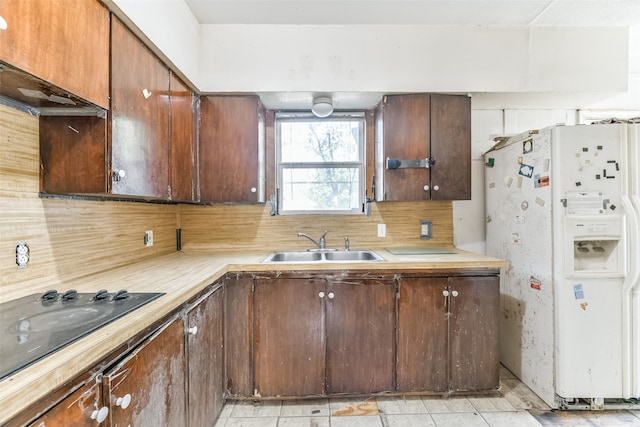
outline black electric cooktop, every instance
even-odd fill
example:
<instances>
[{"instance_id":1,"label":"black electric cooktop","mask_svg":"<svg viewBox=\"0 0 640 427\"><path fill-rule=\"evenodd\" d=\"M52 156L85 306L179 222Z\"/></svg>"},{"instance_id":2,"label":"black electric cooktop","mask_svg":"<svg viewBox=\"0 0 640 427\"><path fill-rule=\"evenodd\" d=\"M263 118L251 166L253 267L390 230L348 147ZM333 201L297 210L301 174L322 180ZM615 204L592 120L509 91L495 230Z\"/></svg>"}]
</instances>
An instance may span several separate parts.
<instances>
[{"instance_id":1,"label":"black electric cooktop","mask_svg":"<svg viewBox=\"0 0 640 427\"><path fill-rule=\"evenodd\" d=\"M35 294L0 304L0 380L7 377L71 343L165 294L162 293L130 293L125 290L112 293L102 290L96 293L78 293L72 290L62 293L52 290L42 294Z\"/></svg>"}]
</instances>

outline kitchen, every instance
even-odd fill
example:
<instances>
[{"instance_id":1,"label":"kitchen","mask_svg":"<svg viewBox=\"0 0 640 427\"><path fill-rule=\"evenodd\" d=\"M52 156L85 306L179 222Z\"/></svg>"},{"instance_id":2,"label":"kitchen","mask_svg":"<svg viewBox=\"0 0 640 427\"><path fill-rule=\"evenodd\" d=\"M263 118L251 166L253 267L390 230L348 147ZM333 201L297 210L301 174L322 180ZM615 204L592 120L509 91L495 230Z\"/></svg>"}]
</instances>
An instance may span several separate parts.
<instances>
[{"instance_id":1,"label":"kitchen","mask_svg":"<svg viewBox=\"0 0 640 427\"><path fill-rule=\"evenodd\" d=\"M363 99L375 89L386 92L472 92L472 200L459 202L398 202L372 203L372 214L336 220L332 217L270 216L270 207L263 205L195 205L109 201L88 197L83 200L40 196L40 167L37 120L3 108L3 132L15 130L2 139L2 243L8 255L2 258L2 302L53 288L66 291L69 283L83 283L85 278L110 280L108 271L121 267L122 280L137 274L134 263L176 254L176 228L182 229L182 252L205 255L216 248L266 255L269 249L307 249L309 244L296 236L299 231L318 237L327 229L328 246L343 246L342 237L348 235L354 247L379 247L421 244L415 230L422 219L433 220L433 237L428 244L446 246L454 243L459 248L484 253L484 217L481 197L483 164L479 154L491 146L490 134L515 133L556 123L578 123L584 109L604 110L637 109L638 89L637 58L637 30L628 33L626 28L585 29L533 28L435 28L423 25L405 30L382 26L362 27L356 34L346 26L337 26L327 35L325 26L295 26L197 25L184 2L158 2L151 17L145 2L106 2L129 17L156 45L157 55L174 65L179 77L190 81L205 93L261 93L262 102L269 108L309 108L311 97L309 91L334 93L335 109L349 108L349 94L360 93ZM396 51L395 46L403 40L433 39L470 43L468 51L453 59L432 45L424 55L444 64L438 68L429 67L430 60L415 58L411 49ZM255 40L265 40L265 31L285 49L265 58ZM30 263L24 270L15 268L16 242L28 242ZM505 61L505 51L484 46L483 41L510 39L508 54L523 61ZM149 264L150 279L158 280L152 272L176 281L184 271L169 272ZM177 297L185 299L211 272L188 278L194 282ZM564 42L550 59L543 54L561 30ZM585 42L600 58L594 61L572 48ZM343 51L338 42L346 38L362 45L362 51ZM142 310L136 320L148 326L159 319ZM566 56L568 63L539 69L534 66ZM187 23L181 32L165 31L178 19ZM146 230L153 230L153 247L141 243ZM386 224L387 234L383 239L377 236L377 224ZM417 68L429 73L429 81L409 71ZM374 108L381 92L376 92L365 108ZM79 356L68 353L59 357L78 363ZM86 291L96 291L98 286L87 283L82 285ZM172 309L158 301L155 307L166 312ZM245 65L260 62L260 73ZM126 286L104 284L112 292ZM292 40L309 40L296 47L291 45ZM374 62L372 58L384 58L390 65ZM374 67L379 74L365 72ZM372 47L371 40L382 43ZM429 46L417 45L421 51Z\"/></svg>"}]
</instances>

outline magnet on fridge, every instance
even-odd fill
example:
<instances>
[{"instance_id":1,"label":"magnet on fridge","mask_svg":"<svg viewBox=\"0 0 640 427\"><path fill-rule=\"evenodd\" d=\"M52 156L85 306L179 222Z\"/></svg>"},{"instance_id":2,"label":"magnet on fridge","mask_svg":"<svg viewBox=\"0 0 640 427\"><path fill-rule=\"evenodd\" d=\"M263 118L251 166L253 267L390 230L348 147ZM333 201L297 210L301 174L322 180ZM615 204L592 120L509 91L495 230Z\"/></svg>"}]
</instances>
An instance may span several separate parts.
<instances>
[{"instance_id":1,"label":"magnet on fridge","mask_svg":"<svg viewBox=\"0 0 640 427\"><path fill-rule=\"evenodd\" d=\"M584 289L582 284L576 284L573 286L574 296L576 300L583 300L584 298Z\"/></svg>"},{"instance_id":2,"label":"magnet on fridge","mask_svg":"<svg viewBox=\"0 0 640 427\"><path fill-rule=\"evenodd\" d=\"M541 290L541 281L533 276L530 276L530 287L537 290Z\"/></svg>"},{"instance_id":3,"label":"magnet on fridge","mask_svg":"<svg viewBox=\"0 0 640 427\"><path fill-rule=\"evenodd\" d=\"M518 164L523 164L523 156L519 156L517 160Z\"/></svg>"},{"instance_id":4,"label":"magnet on fridge","mask_svg":"<svg viewBox=\"0 0 640 427\"><path fill-rule=\"evenodd\" d=\"M537 203L540 207L544 207L545 203L546 202L542 199L538 197L535 199L536 205Z\"/></svg>"},{"instance_id":5,"label":"magnet on fridge","mask_svg":"<svg viewBox=\"0 0 640 427\"><path fill-rule=\"evenodd\" d=\"M528 178L530 178L532 177L534 168L530 165L522 164L519 170L519 175L524 176Z\"/></svg>"},{"instance_id":6,"label":"magnet on fridge","mask_svg":"<svg viewBox=\"0 0 640 427\"><path fill-rule=\"evenodd\" d=\"M485 164L488 167L493 167L495 162L495 159L493 158L488 158Z\"/></svg>"},{"instance_id":7,"label":"magnet on fridge","mask_svg":"<svg viewBox=\"0 0 640 427\"><path fill-rule=\"evenodd\" d=\"M583 147L582 150L584 152L588 152L588 147Z\"/></svg>"},{"instance_id":8,"label":"magnet on fridge","mask_svg":"<svg viewBox=\"0 0 640 427\"><path fill-rule=\"evenodd\" d=\"M533 151L533 141L531 138L526 140L523 143L523 154L525 154L529 153Z\"/></svg>"},{"instance_id":9,"label":"magnet on fridge","mask_svg":"<svg viewBox=\"0 0 640 427\"><path fill-rule=\"evenodd\" d=\"M534 186L535 188L548 187L549 185L549 176L541 176L537 173L534 177Z\"/></svg>"},{"instance_id":10,"label":"magnet on fridge","mask_svg":"<svg viewBox=\"0 0 640 427\"><path fill-rule=\"evenodd\" d=\"M582 185L580 181L579 181L575 183L576 187L580 187Z\"/></svg>"}]
</instances>

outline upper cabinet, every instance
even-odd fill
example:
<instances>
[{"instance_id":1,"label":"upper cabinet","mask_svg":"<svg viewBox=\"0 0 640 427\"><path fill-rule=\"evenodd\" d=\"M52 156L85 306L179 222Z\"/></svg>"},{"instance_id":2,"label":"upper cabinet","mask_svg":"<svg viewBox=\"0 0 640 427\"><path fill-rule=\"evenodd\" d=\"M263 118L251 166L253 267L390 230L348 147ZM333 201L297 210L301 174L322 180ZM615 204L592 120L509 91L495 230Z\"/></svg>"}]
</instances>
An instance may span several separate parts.
<instances>
[{"instance_id":1,"label":"upper cabinet","mask_svg":"<svg viewBox=\"0 0 640 427\"><path fill-rule=\"evenodd\" d=\"M109 12L98 0L65 0L49 1L27 0L1 0L0 5L0 14L7 22L7 29L0 32L0 60L65 90L102 108L109 109ZM48 97L52 95L42 90L41 94L33 93L36 97ZM72 103L61 106L73 107Z\"/></svg>"},{"instance_id":2,"label":"upper cabinet","mask_svg":"<svg viewBox=\"0 0 640 427\"><path fill-rule=\"evenodd\" d=\"M93 116L40 116L41 192L56 194L107 194L145 198L191 202L196 200L195 152L193 92L179 79L132 33L117 18L112 17L112 72L111 107L108 120Z\"/></svg>"},{"instance_id":3,"label":"upper cabinet","mask_svg":"<svg viewBox=\"0 0 640 427\"><path fill-rule=\"evenodd\" d=\"M198 200L196 188L197 182L195 162L195 120L193 92L180 80L172 72L170 80L170 131L169 135L170 151L170 198L174 201L184 201L189 202Z\"/></svg>"},{"instance_id":4,"label":"upper cabinet","mask_svg":"<svg viewBox=\"0 0 640 427\"><path fill-rule=\"evenodd\" d=\"M409 94L407 95L386 95L376 110L375 129L376 160L375 189L376 201L464 200L471 199L471 102L469 96L432 94Z\"/></svg>"},{"instance_id":5,"label":"upper cabinet","mask_svg":"<svg viewBox=\"0 0 640 427\"><path fill-rule=\"evenodd\" d=\"M258 96L201 96L200 101L200 125L199 162L200 201L206 203L240 203L247 204L264 202L264 161L259 160L259 147L264 146L265 122L264 109Z\"/></svg>"},{"instance_id":6,"label":"upper cabinet","mask_svg":"<svg viewBox=\"0 0 640 427\"><path fill-rule=\"evenodd\" d=\"M113 194L149 197L169 199L169 69L120 21L113 16L112 23L111 77L112 93L110 117L111 121L112 189Z\"/></svg>"}]
</instances>

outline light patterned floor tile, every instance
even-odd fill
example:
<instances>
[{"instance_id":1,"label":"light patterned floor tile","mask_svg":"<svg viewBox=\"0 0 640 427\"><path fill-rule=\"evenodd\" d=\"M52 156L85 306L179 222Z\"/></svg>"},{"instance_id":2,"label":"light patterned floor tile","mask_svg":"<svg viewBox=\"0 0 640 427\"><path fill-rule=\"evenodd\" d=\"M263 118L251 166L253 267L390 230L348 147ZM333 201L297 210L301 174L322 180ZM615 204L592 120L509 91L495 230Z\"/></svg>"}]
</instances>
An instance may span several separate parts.
<instances>
[{"instance_id":1,"label":"light patterned floor tile","mask_svg":"<svg viewBox=\"0 0 640 427\"><path fill-rule=\"evenodd\" d=\"M470 403L474 406L477 411L482 412L502 411L503 412L516 410L506 398L502 397L469 397L468 399Z\"/></svg>"},{"instance_id":2,"label":"light patterned floor tile","mask_svg":"<svg viewBox=\"0 0 640 427\"><path fill-rule=\"evenodd\" d=\"M337 413L341 413L345 416L354 416L352 415L344 415L352 411L355 413L362 415L378 415L378 409L375 398L363 398L361 399L353 398L351 399L330 399L329 401L330 411L332 416Z\"/></svg>"},{"instance_id":3,"label":"light patterned floor tile","mask_svg":"<svg viewBox=\"0 0 640 427\"><path fill-rule=\"evenodd\" d=\"M286 417L280 416L277 427L330 427L329 417L310 417L306 416Z\"/></svg>"},{"instance_id":4,"label":"light patterned floor tile","mask_svg":"<svg viewBox=\"0 0 640 427\"><path fill-rule=\"evenodd\" d=\"M235 404L231 412L230 417L234 418L239 417L277 417L280 415L282 403L279 401L263 401L259 402L247 401L237 401Z\"/></svg>"},{"instance_id":5,"label":"light patterned floor tile","mask_svg":"<svg viewBox=\"0 0 640 427\"><path fill-rule=\"evenodd\" d=\"M628 411L544 411L530 410L531 415L543 426L581 426L618 427L640 427L640 420Z\"/></svg>"},{"instance_id":6,"label":"light patterned floor tile","mask_svg":"<svg viewBox=\"0 0 640 427\"><path fill-rule=\"evenodd\" d=\"M225 427L277 427L278 421L278 417L240 417L238 418L229 418L224 426Z\"/></svg>"},{"instance_id":7,"label":"light patterned floor tile","mask_svg":"<svg viewBox=\"0 0 640 427\"><path fill-rule=\"evenodd\" d=\"M423 402L429 413L433 414L436 413L455 413L470 412L472 413L476 410L466 397L455 396L447 398L432 396L423 397Z\"/></svg>"},{"instance_id":8,"label":"light patterned floor tile","mask_svg":"<svg viewBox=\"0 0 640 427\"><path fill-rule=\"evenodd\" d=\"M516 412L487 412L481 414L487 423L492 427L539 427L542 425L531 415L525 411L518 411Z\"/></svg>"},{"instance_id":9,"label":"light patterned floor tile","mask_svg":"<svg viewBox=\"0 0 640 427\"><path fill-rule=\"evenodd\" d=\"M385 427L436 427L436 425L432 418L430 414L388 414L382 416L386 421Z\"/></svg>"},{"instance_id":10,"label":"light patterned floor tile","mask_svg":"<svg viewBox=\"0 0 640 427\"><path fill-rule=\"evenodd\" d=\"M282 401L281 416L285 417L300 416L324 416L328 417L330 414L329 399L317 399L312 400L292 401Z\"/></svg>"},{"instance_id":11,"label":"light patterned floor tile","mask_svg":"<svg viewBox=\"0 0 640 427\"><path fill-rule=\"evenodd\" d=\"M227 417L218 417L214 425L214 427L224 427L228 419Z\"/></svg>"},{"instance_id":12,"label":"light patterned floor tile","mask_svg":"<svg viewBox=\"0 0 640 427\"><path fill-rule=\"evenodd\" d=\"M550 410L549 406L526 386L518 379L514 379L505 379L501 381L501 387L500 392L511 404L515 408L520 410L525 409Z\"/></svg>"},{"instance_id":13,"label":"light patterned floor tile","mask_svg":"<svg viewBox=\"0 0 640 427\"><path fill-rule=\"evenodd\" d=\"M380 412L387 414L404 414L423 413L427 413L427 410L420 396L406 396L404 397L379 397L376 399L378 406Z\"/></svg>"},{"instance_id":14,"label":"light patterned floor tile","mask_svg":"<svg viewBox=\"0 0 640 427\"><path fill-rule=\"evenodd\" d=\"M235 403L235 401L229 400L227 400L223 407L221 412L219 416L221 418L228 418L230 415L234 407Z\"/></svg>"},{"instance_id":15,"label":"light patterned floor tile","mask_svg":"<svg viewBox=\"0 0 640 427\"><path fill-rule=\"evenodd\" d=\"M488 425L481 415L476 413L471 412L469 413L436 413L431 415L437 427L487 427Z\"/></svg>"},{"instance_id":16,"label":"light patterned floor tile","mask_svg":"<svg viewBox=\"0 0 640 427\"><path fill-rule=\"evenodd\" d=\"M331 417L330 422L331 427L383 427L379 414L375 416L345 416Z\"/></svg>"}]
</instances>

